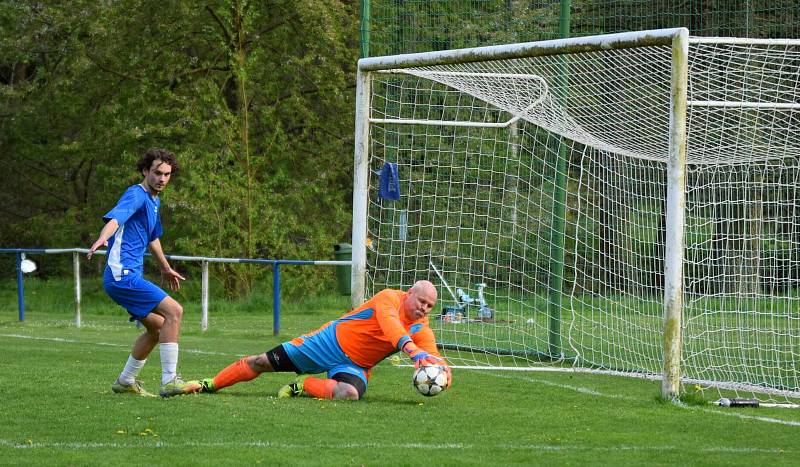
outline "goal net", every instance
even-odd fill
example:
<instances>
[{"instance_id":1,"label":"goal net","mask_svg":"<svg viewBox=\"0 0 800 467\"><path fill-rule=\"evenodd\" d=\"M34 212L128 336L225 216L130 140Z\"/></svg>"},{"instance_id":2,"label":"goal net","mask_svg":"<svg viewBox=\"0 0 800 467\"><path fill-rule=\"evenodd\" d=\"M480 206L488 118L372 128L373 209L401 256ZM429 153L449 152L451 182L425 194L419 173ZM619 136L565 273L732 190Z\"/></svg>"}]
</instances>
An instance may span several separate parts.
<instances>
[{"instance_id":1,"label":"goal net","mask_svg":"<svg viewBox=\"0 0 800 467\"><path fill-rule=\"evenodd\" d=\"M501 368L542 367L594 370L661 379L664 396L675 396L679 382L717 387L740 396L780 401L800 397L800 90L800 41L688 38L685 28L366 59L359 62L353 240L353 301L386 287L407 288L417 279L429 279L439 287L439 306L431 315L431 325L452 364ZM381 193L395 181L399 200Z\"/></svg>"}]
</instances>

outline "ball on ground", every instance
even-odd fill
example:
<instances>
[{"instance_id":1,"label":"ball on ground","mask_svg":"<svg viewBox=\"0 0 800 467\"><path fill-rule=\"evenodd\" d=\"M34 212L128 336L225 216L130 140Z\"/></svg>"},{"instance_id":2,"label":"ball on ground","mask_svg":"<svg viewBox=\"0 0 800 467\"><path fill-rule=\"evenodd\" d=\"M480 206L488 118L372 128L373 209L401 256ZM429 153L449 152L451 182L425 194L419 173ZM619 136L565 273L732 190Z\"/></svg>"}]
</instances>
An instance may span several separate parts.
<instances>
[{"instance_id":1,"label":"ball on ground","mask_svg":"<svg viewBox=\"0 0 800 467\"><path fill-rule=\"evenodd\" d=\"M413 384L417 391L424 396L434 396L444 391L448 384L448 374L443 366L422 366L413 372Z\"/></svg>"}]
</instances>

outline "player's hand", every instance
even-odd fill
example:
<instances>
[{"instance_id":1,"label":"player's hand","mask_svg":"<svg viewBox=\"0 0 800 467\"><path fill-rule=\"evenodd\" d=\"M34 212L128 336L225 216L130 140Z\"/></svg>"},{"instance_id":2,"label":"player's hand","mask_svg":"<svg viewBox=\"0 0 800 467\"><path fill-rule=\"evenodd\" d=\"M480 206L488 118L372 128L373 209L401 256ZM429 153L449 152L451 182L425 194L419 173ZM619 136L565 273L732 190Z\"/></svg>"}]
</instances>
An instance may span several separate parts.
<instances>
[{"instance_id":1,"label":"player's hand","mask_svg":"<svg viewBox=\"0 0 800 467\"><path fill-rule=\"evenodd\" d=\"M418 354L412 357L416 369L422 366L444 366L444 360L438 357L429 354L426 352L422 351Z\"/></svg>"},{"instance_id":2,"label":"player's hand","mask_svg":"<svg viewBox=\"0 0 800 467\"><path fill-rule=\"evenodd\" d=\"M447 375L447 383L444 388L445 389L451 388L450 387L452 383L452 372L449 366L445 364L441 365L443 366Z\"/></svg>"},{"instance_id":3,"label":"player's hand","mask_svg":"<svg viewBox=\"0 0 800 467\"><path fill-rule=\"evenodd\" d=\"M415 369L421 366L427 366L444 365L444 360L440 358L430 354L416 346L413 342L409 341L403 346L402 350L411 358L415 365Z\"/></svg>"},{"instance_id":4,"label":"player's hand","mask_svg":"<svg viewBox=\"0 0 800 467\"><path fill-rule=\"evenodd\" d=\"M91 259L93 255L94 252L101 246L108 246L108 241L106 240L101 241L99 238L90 248L88 253L87 254L87 260Z\"/></svg>"},{"instance_id":5,"label":"player's hand","mask_svg":"<svg viewBox=\"0 0 800 467\"><path fill-rule=\"evenodd\" d=\"M166 277L168 281L170 289L176 291L180 289L180 281L186 279L184 277L170 267L162 269L162 277Z\"/></svg>"}]
</instances>

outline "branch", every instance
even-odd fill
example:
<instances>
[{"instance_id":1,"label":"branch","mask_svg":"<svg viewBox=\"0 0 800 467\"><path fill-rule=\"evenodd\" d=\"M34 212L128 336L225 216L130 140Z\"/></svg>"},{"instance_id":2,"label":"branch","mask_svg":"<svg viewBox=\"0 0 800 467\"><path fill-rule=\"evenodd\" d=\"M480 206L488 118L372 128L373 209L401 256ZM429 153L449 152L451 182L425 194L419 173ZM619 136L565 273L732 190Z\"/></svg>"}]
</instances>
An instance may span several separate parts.
<instances>
[{"instance_id":1,"label":"branch","mask_svg":"<svg viewBox=\"0 0 800 467\"><path fill-rule=\"evenodd\" d=\"M244 42L244 45L249 45L257 39L262 35L270 32L287 23L287 22L291 23L294 19L299 17L299 14L295 14L287 18L285 18L280 21L276 21L262 29L258 31L250 37L254 37Z\"/></svg>"},{"instance_id":2,"label":"branch","mask_svg":"<svg viewBox=\"0 0 800 467\"><path fill-rule=\"evenodd\" d=\"M75 198L79 200L83 199L83 195L86 191L85 186L81 186L82 179L83 178L79 177L80 171L86 162L86 159L80 159L79 164L71 169L69 173L69 178L72 183Z\"/></svg>"},{"instance_id":3,"label":"branch","mask_svg":"<svg viewBox=\"0 0 800 467\"><path fill-rule=\"evenodd\" d=\"M89 183L95 167L94 159L90 159L89 167L85 174L83 182L84 190L82 202L87 203L89 199Z\"/></svg>"},{"instance_id":4,"label":"branch","mask_svg":"<svg viewBox=\"0 0 800 467\"><path fill-rule=\"evenodd\" d=\"M173 80L198 73L206 72L215 71L229 72L231 70L229 66L219 67L221 66L208 66L210 67L197 68L188 70L174 76Z\"/></svg>"},{"instance_id":5,"label":"branch","mask_svg":"<svg viewBox=\"0 0 800 467\"><path fill-rule=\"evenodd\" d=\"M7 208L0 206L0 212L4 213L11 216L21 219L26 219L30 216L25 216L16 212L12 211Z\"/></svg>"},{"instance_id":6,"label":"branch","mask_svg":"<svg viewBox=\"0 0 800 467\"><path fill-rule=\"evenodd\" d=\"M220 18L208 4L205 8L217 23L225 37L227 42L232 49L234 44L234 43L231 35Z\"/></svg>"},{"instance_id":7,"label":"branch","mask_svg":"<svg viewBox=\"0 0 800 467\"><path fill-rule=\"evenodd\" d=\"M88 58L97 66L102 70L124 79L140 82L143 82L143 80L137 77L126 74L110 68L99 62L100 61L87 52L86 54L87 58Z\"/></svg>"},{"instance_id":8,"label":"branch","mask_svg":"<svg viewBox=\"0 0 800 467\"><path fill-rule=\"evenodd\" d=\"M59 177L54 172L50 172L45 169L44 164L30 164L28 158L22 158L16 157L12 155L12 159L14 159L14 162L34 171L36 171L48 177L54 178Z\"/></svg>"},{"instance_id":9,"label":"branch","mask_svg":"<svg viewBox=\"0 0 800 467\"><path fill-rule=\"evenodd\" d=\"M36 181L27 175L23 171L19 175L25 178L30 185L37 189L42 193L51 197L61 202L66 206L70 206L71 203L57 194L47 189L36 183Z\"/></svg>"}]
</instances>

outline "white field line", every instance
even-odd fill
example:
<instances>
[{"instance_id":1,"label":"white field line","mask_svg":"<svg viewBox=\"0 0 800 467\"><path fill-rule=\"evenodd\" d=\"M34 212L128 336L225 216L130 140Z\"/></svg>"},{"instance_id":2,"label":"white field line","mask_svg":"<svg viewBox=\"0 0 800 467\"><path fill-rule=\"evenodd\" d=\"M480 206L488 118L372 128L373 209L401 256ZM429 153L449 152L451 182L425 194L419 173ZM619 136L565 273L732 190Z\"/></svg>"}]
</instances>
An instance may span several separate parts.
<instances>
[{"instance_id":1,"label":"white field line","mask_svg":"<svg viewBox=\"0 0 800 467\"><path fill-rule=\"evenodd\" d=\"M522 376L518 373L508 374L492 373L499 378L523 380L527 382L574 391L583 394L611 399L627 401L639 401L641 400L634 397L617 394L605 394L590 388L559 383L546 380L542 380L526 376Z\"/></svg>"},{"instance_id":2,"label":"white field line","mask_svg":"<svg viewBox=\"0 0 800 467\"><path fill-rule=\"evenodd\" d=\"M53 319L55 320L39 321L25 321L25 328L39 328L48 329L60 326L70 328L75 328L75 323L74 319ZM118 322L114 324L99 322L84 322L81 326L82 329L113 330L118 330L122 327L135 327L136 324L128 322Z\"/></svg>"},{"instance_id":3,"label":"white field line","mask_svg":"<svg viewBox=\"0 0 800 467\"><path fill-rule=\"evenodd\" d=\"M515 379L577 392L583 394L611 399L627 401L640 401L636 398L617 394L605 394L590 388L563 384L545 380L522 376L518 373L507 374L494 372L493 374L500 378ZM734 417L742 419L800 427L800 422L746 414L727 410L716 410L708 408L681 405L681 407L691 410L696 410L719 415ZM0 337L4 337L46 341L118 347L128 348L130 345L100 342L90 342L61 338L50 338L11 334L0 334ZM210 355L217 355L237 357L241 357L246 354L236 354L206 351L195 349L181 349L181 352ZM460 370L471 370L471 367L464 367ZM394 365L398 367L406 367L410 365Z\"/></svg>"},{"instance_id":4,"label":"white field line","mask_svg":"<svg viewBox=\"0 0 800 467\"><path fill-rule=\"evenodd\" d=\"M0 337L16 338L21 339L41 341L56 342L75 344L90 345L126 348L130 348L132 344L122 344L102 342L95 342L81 341L72 339L45 337L41 337L13 334L0 334ZM196 349L191 349L181 348L180 351L188 353L208 355L215 355L237 357L241 357L245 354L236 354L221 352L207 351Z\"/></svg>"},{"instance_id":5,"label":"white field line","mask_svg":"<svg viewBox=\"0 0 800 467\"><path fill-rule=\"evenodd\" d=\"M790 426L800 427L800 422L796 421L784 420L768 417L748 415L743 413L732 411L736 409L722 408L720 410L698 407L689 407L690 409L695 410L703 411L703 412L734 417L747 420L753 420L770 423L775 423Z\"/></svg>"},{"instance_id":6,"label":"white field line","mask_svg":"<svg viewBox=\"0 0 800 467\"><path fill-rule=\"evenodd\" d=\"M611 399L629 401L640 401L640 399L628 396L613 394L605 394L589 388L569 385L528 377L524 377L517 373L509 374L492 373L499 378L517 379L529 382L577 392L584 394ZM690 410L696 410L708 413L719 415L734 417L742 419L791 426L800 427L800 422L796 421L778 419L769 417L749 415L744 413L736 412L729 409L716 410L708 408L693 406L689 406L681 404L677 406Z\"/></svg>"},{"instance_id":7,"label":"white field line","mask_svg":"<svg viewBox=\"0 0 800 467\"><path fill-rule=\"evenodd\" d=\"M0 447L7 447L17 449L60 449L67 450L169 448L266 448L300 450L307 451L323 449L334 450L373 449L413 449L440 450L487 449L486 444L445 443L377 443L373 442L355 443L326 443L304 444L262 441L198 442L194 441L178 442L166 442L162 441L152 442L114 442L110 443L90 442L34 442L29 440L21 443L0 438ZM554 452L616 452L620 451L641 452L664 452L669 451L686 452L686 447L669 445L653 446L619 445L590 447L579 445L515 444L500 444L492 447L503 449ZM772 449L713 446L696 450L697 453L746 453L785 454L794 451L776 448Z\"/></svg>"}]
</instances>

